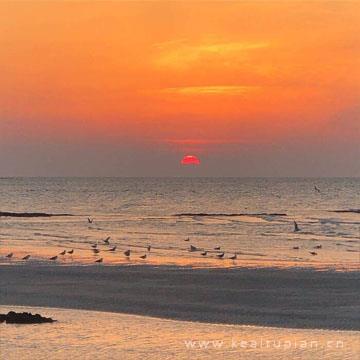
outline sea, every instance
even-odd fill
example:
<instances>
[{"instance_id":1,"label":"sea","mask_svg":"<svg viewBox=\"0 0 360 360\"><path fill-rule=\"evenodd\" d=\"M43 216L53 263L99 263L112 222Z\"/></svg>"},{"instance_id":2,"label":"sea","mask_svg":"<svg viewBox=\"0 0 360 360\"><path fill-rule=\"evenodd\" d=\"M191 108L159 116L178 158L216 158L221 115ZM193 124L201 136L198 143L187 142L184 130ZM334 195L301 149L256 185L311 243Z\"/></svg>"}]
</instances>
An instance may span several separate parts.
<instances>
[{"instance_id":1,"label":"sea","mask_svg":"<svg viewBox=\"0 0 360 360\"><path fill-rule=\"evenodd\" d=\"M50 359L59 360L67 359L86 360L119 360L152 359L166 360L173 359L231 359L312 360L317 359L330 360L357 359L360 351L359 331L339 331L308 329L287 329L255 326L214 324L160 319L156 318L107 312L51 308L8 306L0 306L0 312L5 313L11 310L19 312L28 311L57 319L56 323L27 325L0 324L0 354L2 359L13 360L46 360Z\"/></svg>"},{"instance_id":2,"label":"sea","mask_svg":"<svg viewBox=\"0 0 360 360\"><path fill-rule=\"evenodd\" d=\"M58 266L81 265L94 265L96 260L103 259L99 266L136 265L142 264L199 267L267 267L282 268L287 267L314 268L320 270L352 271L360 268L360 178L108 178L60 178L0 178L0 264L53 264ZM27 255L31 256L26 260L22 259Z\"/></svg>"}]
</instances>

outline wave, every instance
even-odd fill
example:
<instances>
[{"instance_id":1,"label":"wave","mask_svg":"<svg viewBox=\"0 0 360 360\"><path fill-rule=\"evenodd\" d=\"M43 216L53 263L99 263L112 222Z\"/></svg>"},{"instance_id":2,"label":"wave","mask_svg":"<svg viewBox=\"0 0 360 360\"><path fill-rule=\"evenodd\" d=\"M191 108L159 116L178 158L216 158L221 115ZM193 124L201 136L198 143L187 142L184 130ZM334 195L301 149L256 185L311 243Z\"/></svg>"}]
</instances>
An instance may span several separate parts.
<instances>
[{"instance_id":1,"label":"wave","mask_svg":"<svg viewBox=\"0 0 360 360\"><path fill-rule=\"evenodd\" d=\"M21 213L11 212L1 212L0 210L0 217L53 217L58 216L56 217L63 216L74 216L71 214L53 214L49 213L33 212L25 212Z\"/></svg>"},{"instance_id":2,"label":"wave","mask_svg":"<svg viewBox=\"0 0 360 360\"><path fill-rule=\"evenodd\" d=\"M329 210L329 212L342 213L359 213L360 215L360 209L347 209L343 210L339 209L341 210Z\"/></svg>"},{"instance_id":3,"label":"wave","mask_svg":"<svg viewBox=\"0 0 360 360\"><path fill-rule=\"evenodd\" d=\"M287 216L287 214L285 213L179 213L177 214L172 215L175 216L182 217L188 216L195 217L193 216L202 217L227 217L248 216Z\"/></svg>"}]
</instances>

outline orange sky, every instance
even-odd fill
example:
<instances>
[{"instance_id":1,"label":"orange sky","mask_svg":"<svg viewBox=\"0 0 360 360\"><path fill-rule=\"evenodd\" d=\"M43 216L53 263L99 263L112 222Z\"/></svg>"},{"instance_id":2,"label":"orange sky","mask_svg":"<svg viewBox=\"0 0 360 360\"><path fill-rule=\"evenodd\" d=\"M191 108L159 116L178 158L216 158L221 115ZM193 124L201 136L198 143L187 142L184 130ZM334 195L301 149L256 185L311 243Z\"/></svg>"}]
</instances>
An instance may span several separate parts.
<instances>
[{"instance_id":1,"label":"orange sky","mask_svg":"<svg viewBox=\"0 0 360 360\"><path fill-rule=\"evenodd\" d=\"M114 152L120 144L127 144L127 152L134 151L136 160L141 163L141 152L160 151L159 156L166 164L166 154L177 159L190 152L211 160L225 154L234 155L253 148L257 157L261 149L298 142L294 157L308 150L309 143L315 151L327 145L333 158L345 144L352 157L359 153L356 145L360 138L359 116L360 82L360 2L309 2L293 1L265 2L195 2L189 1L167 2L28 2L0 2L0 148L7 153L30 144L35 158L42 151L49 151L51 144L69 144L89 152L92 144L105 144ZM360 175L359 169L349 161L349 174ZM34 146L40 142L49 146L38 150ZM19 149L19 165L24 156Z\"/></svg>"}]
</instances>

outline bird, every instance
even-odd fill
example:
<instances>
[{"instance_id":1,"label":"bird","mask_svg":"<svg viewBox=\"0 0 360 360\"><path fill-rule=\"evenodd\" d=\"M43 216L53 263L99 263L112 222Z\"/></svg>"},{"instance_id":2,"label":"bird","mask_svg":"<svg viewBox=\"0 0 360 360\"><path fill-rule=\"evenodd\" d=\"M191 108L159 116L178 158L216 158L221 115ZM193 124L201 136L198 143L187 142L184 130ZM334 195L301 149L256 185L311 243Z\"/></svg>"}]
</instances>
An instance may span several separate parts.
<instances>
[{"instance_id":1,"label":"bird","mask_svg":"<svg viewBox=\"0 0 360 360\"><path fill-rule=\"evenodd\" d=\"M25 256L21 259L24 260L28 260L29 259L31 255L30 256L29 254Z\"/></svg>"},{"instance_id":2,"label":"bird","mask_svg":"<svg viewBox=\"0 0 360 360\"><path fill-rule=\"evenodd\" d=\"M99 253L101 251L98 249L92 249L92 250L94 253L95 254Z\"/></svg>"},{"instance_id":3,"label":"bird","mask_svg":"<svg viewBox=\"0 0 360 360\"><path fill-rule=\"evenodd\" d=\"M66 250L64 250L60 253L58 254L60 255L65 255L66 254Z\"/></svg>"},{"instance_id":4,"label":"bird","mask_svg":"<svg viewBox=\"0 0 360 360\"><path fill-rule=\"evenodd\" d=\"M315 252L310 252L311 255L317 255L317 253Z\"/></svg>"},{"instance_id":5,"label":"bird","mask_svg":"<svg viewBox=\"0 0 360 360\"><path fill-rule=\"evenodd\" d=\"M146 259L147 255L145 254L139 257L142 259Z\"/></svg>"},{"instance_id":6,"label":"bird","mask_svg":"<svg viewBox=\"0 0 360 360\"><path fill-rule=\"evenodd\" d=\"M124 250L124 255L127 257L131 256L130 255L131 250L130 252L130 250L126 250L125 252Z\"/></svg>"},{"instance_id":7,"label":"bird","mask_svg":"<svg viewBox=\"0 0 360 360\"><path fill-rule=\"evenodd\" d=\"M314 186L314 190L318 192L319 194L321 192L319 188L315 185Z\"/></svg>"},{"instance_id":8,"label":"bird","mask_svg":"<svg viewBox=\"0 0 360 360\"><path fill-rule=\"evenodd\" d=\"M189 236L188 238L184 239L184 241L190 241L190 240Z\"/></svg>"},{"instance_id":9,"label":"bird","mask_svg":"<svg viewBox=\"0 0 360 360\"><path fill-rule=\"evenodd\" d=\"M148 245L147 248L148 252L152 251L151 250L151 245Z\"/></svg>"},{"instance_id":10,"label":"bird","mask_svg":"<svg viewBox=\"0 0 360 360\"><path fill-rule=\"evenodd\" d=\"M225 253L224 252L220 254L215 255L219 258L223 258Z\"/></svg>"},{"instance_id":11,"label":"bird","mask_svg":"<svg viewBox=\"0 0 360 360\"><path fill-rule=\"evenodd\" d=\"M95 260L96 263L100 263L103 262L103 258L102 258Z\"/></svg>"},{"instance_id":12,"label":"bird","mask_svg":"<svg viewBox=\"0 0 360 360\"><path fill-rule=\"evenodd\" d=\"M97 248L97 244L94 244L90 246L93 248Z\"/></svg>"},{"instance_id":13,"label":"bird","mask_svg":"<svg viewBox=\"0 0 360 360\"><path fill-rule=\"evenodd\" d=\"M54 256L49 258L51 259L49 260L53 260L53 261L57 260L58 256Z\"/></svg>"},{"instance_id":14,"label":"bird","mask_svg":"<svg viewBox=\"0 0 360 360\"><path fill-rule=\"evenodd\" d=\"M74 249L72 249L66 252L69 254L73 254L74 253Z\"/></svg>"},{"instance_id":15,"label":"bird","mask_svg":"<svg viewBox=\"0 0 360 360\"><path fill-rule=\"evenodd\" d=\"M104 240L102 241L106 244L109 245L110 244L109 239L110 241L110 236L108 237Z\"/></svg>"},{"instance_id":16,"label":"bird","mask_svg":"<svg viewBox=\"0 0 360 360\"><path fill-rule=\"evenodd\" d=\"M116 250L117 246L115 246L111 248L107 251L112 251L112 252Z\"/></svg>"},{"instance_id":17,"label":"bird","mask_svg":"<svg viewBox=\"0 0 360 360\"><path fill-rule=\"evenodd\" d=\"M229 258L229 259L234 260L238 259L237 258L237 254L234 254L234 255Z\"/></svg>"},{"instance_id":18,"label":"bird","mask_svg":"<svg viewBox=\"0 0 360 360\"><path fill-rule=\"evenodd\" d=\"M91 224L93 223L93 218L92 220L89 216L88 219L88 223Z\"/></svg>"},{"instance_id":19,"label":"bird","mask_svg":"<svg viewBox=\"0 0 360 360\"><path fill-rule=\"evenodd\" d=\"M298 250L299 248L299 246L294 246L293 249Z\"/></svg>"},{"instance_id":20,"label":"bird","mask_svg":"<svg viewBox=\"0 0 360 360\"><path fill-rule=\"evenodd\" d=\"M188 251L192 252L197 251L197 248L195 246L191 245L190 246L190 250Z\"/></svg>"},{"instance_id":21,"label":"bird","mask_svg":"<svg viewBox=\"0 0 360 360\"><path fill-rule=\"evenodd\" d=\"M296 232L300 231L300 229L296 221L294 221L294 232Z\"/></svg>"},{"instance_id":22,"label":"bird","mask_svg":"<svg viewBox=\"0 0 360 360\"><path fill-rule=\"evenodd\" d=\"M13 254L12 252L6 255L7 258L12 258Z\"/></svg>"},{"instance_id":23,"label":"bird","mask_svg":"<svg viewBox=\"0 0 360 360\"><path fill-rule=\"evenodd\" d=\"M220 250L222 248L219 246L215 247L214 246L214 250Z\"/></svg>"},{"instance_id":24,"label":"bird","mask_svg":"<svg viewBox=\"0 0 360 360\"><path fill-rule=\"evenodd\" d=\"M317 245L313 248L316 249L321 249L322 247L322 245Z\"/></svg>"},{"instance_id":25,"label":"bird","mask_svg":"<svg viewBox=\"0 0 360 360\"><path fill-rule=\"evenodd\" d=\"M201 253L202 256L206 256L207 255L207 251L205 251Z\"/></svg>"}]
</instances>

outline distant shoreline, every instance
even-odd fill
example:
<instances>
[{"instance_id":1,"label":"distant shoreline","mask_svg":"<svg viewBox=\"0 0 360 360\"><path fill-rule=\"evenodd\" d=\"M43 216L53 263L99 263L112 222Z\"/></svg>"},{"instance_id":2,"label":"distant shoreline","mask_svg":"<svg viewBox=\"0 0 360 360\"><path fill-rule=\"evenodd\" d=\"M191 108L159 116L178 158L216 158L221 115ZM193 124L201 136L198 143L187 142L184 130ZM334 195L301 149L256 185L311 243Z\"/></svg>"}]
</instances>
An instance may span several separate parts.
<instances>
[{"instance_id":1,"label":"distant shoreline","mask_svg":"<svg viewBox=\"0 0 360 360\"><path fill-rule=\"evenodd\" d=\"M287 328L298 328L352 330L360 330L360 290L359 286L360 272L342 272L287 269L194 269L163 266L76 266L0 265L0 305L36 306L93 310L133 314L172 319L215 323L269 326Z\"/></svg>"}]
</instances>

